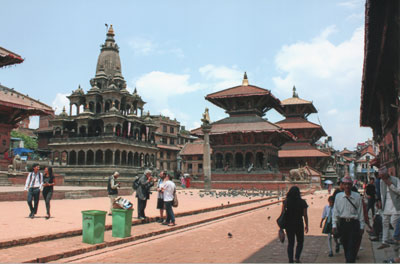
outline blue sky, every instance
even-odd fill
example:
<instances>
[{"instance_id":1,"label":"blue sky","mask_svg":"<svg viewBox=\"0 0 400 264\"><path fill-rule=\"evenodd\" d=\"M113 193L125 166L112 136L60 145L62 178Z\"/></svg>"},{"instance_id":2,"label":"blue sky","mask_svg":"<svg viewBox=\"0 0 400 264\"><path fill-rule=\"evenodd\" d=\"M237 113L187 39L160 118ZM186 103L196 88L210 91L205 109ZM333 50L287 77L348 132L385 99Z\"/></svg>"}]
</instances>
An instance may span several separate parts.
<instances>
[{"instance_id":1,"label":"blue sky","mask_svg":"<svg viewBox=\"0 0 400 264\"><path fill-rule=\"evenodd\" d=\"M197 127L206 106L210 109L210 116L213 122L225 117L225 112L203 99L208 93L239 85L246 70L251 84L271 90L274 95L283 100L291 96L295 84L300 97L313 102L320 114L310 116L310 121L322 124L327 134L333 137L333 146L340 149L344 147L353 149L357 143L367 140L372 134L370 128L359 128L359 117L364 38L364 0L325 0L283 1L273 0L161 1L54 1L2 0L2 20L0 45L21 55L26 60L20 65L0 69L0 84L17 90L52 106L59 112L68 102L65 97L80 84L85 91L90 90L89 80L94 77L97 60L106 32L105 23L113 24L116 41L120 47L122 73L131 92L135 86L146 103L145 110L153 114L161 113L175 118L189 129ZM279 121L285 118L271 110L266 116L271 121ZM33 119L32 126L37 122Z\"/></svg>"}]
</instances>

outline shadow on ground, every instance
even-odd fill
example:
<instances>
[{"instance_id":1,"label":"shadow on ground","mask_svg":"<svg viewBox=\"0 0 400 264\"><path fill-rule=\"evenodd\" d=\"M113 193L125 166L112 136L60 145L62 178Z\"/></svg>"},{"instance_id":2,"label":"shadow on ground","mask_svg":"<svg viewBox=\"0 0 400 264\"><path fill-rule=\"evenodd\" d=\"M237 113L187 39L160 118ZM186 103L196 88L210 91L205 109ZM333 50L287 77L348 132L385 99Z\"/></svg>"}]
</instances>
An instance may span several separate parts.
<instances>
[{"instance_id":1,"label":"shadow on ground","mask_svg":"<svg viewBox=\"0 0 400 264\"><path fill-rule=\"evenodd\" d=\"M288 242L286 236L284 244L278 240L278 236L276 236L273 242L267 244L252 255L241 262L244 263L281 263L288 262L287 252L287 248ZM303 248L300 260L304 263L315 263L318 256L321 252L323 253L328 250L327 245L327 238L325 235L317 236L311 236L305 235L305 239Z\"/></svg>"}]
</instances>

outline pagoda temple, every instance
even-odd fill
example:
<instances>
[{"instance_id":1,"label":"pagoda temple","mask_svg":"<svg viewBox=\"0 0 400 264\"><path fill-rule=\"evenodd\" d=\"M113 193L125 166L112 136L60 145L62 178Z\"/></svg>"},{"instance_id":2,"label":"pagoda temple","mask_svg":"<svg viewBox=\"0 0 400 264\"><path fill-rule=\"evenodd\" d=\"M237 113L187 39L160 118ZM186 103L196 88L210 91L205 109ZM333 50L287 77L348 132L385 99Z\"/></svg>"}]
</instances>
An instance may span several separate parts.
<instances>
[{"instance_id":1,"label":"pagoda temple","mask_svg":"<svg viewBox=\"0 0 400 264\"><path fill-rule=\"evenodd\" d=\"M284 109L281 105L280 100L273 96L270 90L264 89L250 84L245 72L242 85L237 86L207 95L205 98L212 103L224 109L229 117L214 122L210 124L211 128L209 135L212 151L211 160L211 166L212 184L213 188L224 188L239 187L250 188L254 187L259 188L264 188L266 182L271 183L275 180L281 181L282 177L278 165L278 153L279 149L282 145L295 139L293 135L279 126L270 122L263 118L267 111L273 108L280 113L284 113ZM203 132L200 127L191 131L194 136L204 137Z\"/></svg>"},{"instance_id":2,"label":"pagoda temple","mask_svg":"<svg viewBox=\"0 0 400 264\"><path fill-rule=\"evenodd\" d=\"M70 114L68 115L64 108L62 113L50 121L53 135L49 142L49 146L53 152L53 163L57 168L57 172L65 175L65 182L71 184L82 184L99 185L104 184L104 177L110 175L115 171L119 171L121 175L121 182L130 180L126 177L131 177L147 168L155 167L157 149L155 139L155 131L157 127L153 122L148 113L144 115L143 110L144 102L137 92L136 87L132 95L126 88L126 82L122 75L119 48L115 41L112 24L108 30L105 42L101 47L101 51L98 58L95 77L90 80L91 87L86 93L80 86L68 97L70 101Z\"/></svg>"},{"instance_id":3,"label":"pagoda temple","mask_svg":"<svg viewBox=\"0 0 400 264\"><path fill-rule=\"evenodd\" d=\"M283 109L282 113L286 118L275 124L290 132L296 136L297 140L293 142L288 142L283 145L279 151L279 166L282 173L287 174L292 169L300 167L309 166L321 172L324 172L328 163L330 157L330 153L324 152L318 149L314 144L322 137L327 136L323 128L319 125L308 121L307 118L310 114L317 113L317 111L312 102L302 99L299 97L295 87L293 87L293 97L283 100L281 103Z\"/></svg>"}]
</instances>

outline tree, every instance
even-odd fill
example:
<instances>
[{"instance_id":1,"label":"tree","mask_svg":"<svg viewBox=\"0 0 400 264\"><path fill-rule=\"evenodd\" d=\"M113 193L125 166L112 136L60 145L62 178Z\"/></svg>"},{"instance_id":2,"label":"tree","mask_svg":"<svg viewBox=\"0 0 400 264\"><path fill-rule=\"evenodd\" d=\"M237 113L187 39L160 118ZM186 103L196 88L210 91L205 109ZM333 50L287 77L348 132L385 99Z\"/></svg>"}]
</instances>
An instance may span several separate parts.
<instances>
[{"instance_id":1,"label":"tree","mask_svg":"<svg viewBox=\"0 0 400 264\"><path fill-rule=\"evenodd\" d=\"M20 138L22 139L24 143L24 147L32 150L36 150L38 146L37 139L31 138L31 137L19 132L15 131L11 131L11 136L16 138Z\"/></svg>"}]
</instances>

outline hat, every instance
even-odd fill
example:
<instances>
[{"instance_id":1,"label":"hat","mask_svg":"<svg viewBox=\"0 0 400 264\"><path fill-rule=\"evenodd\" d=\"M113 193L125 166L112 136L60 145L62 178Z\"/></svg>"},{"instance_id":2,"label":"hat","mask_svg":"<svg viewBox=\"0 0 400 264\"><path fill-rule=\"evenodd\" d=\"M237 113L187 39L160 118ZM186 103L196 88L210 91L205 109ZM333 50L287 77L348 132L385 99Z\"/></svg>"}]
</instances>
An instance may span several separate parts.
<instances>
[{"instance_id":1,"label":"hat","mask_svg":"<svg viewBox=\"0 0 400 264\"><path fill-rule=\"evenodd\" d=\"M351 178L352 177L346 176L342 178L341 181L343 183L351 183L352 185L353 181Z\"/></svg>"}]
</instances>

